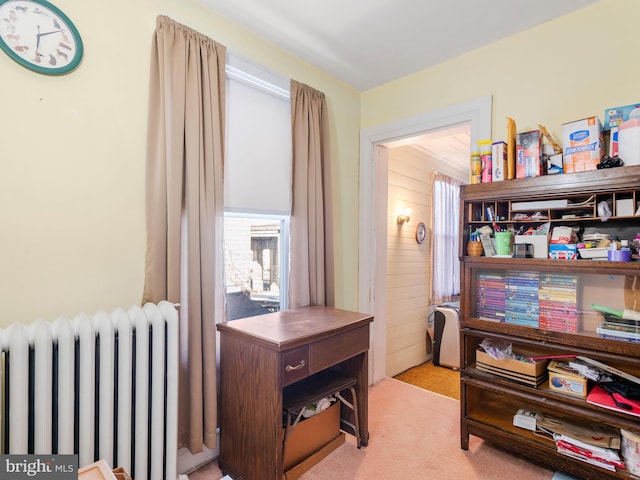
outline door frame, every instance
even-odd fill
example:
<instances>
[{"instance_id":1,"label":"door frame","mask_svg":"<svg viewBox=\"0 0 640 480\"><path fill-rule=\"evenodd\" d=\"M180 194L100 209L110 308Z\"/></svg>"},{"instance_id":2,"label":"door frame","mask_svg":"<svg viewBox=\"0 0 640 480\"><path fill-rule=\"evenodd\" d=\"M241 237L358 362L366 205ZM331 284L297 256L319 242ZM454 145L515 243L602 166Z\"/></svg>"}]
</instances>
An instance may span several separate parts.
<instances>
[{"instance_id":1,"label":"door frame","mask_svg":"<svg viewBox=\"0 0 640 480\"><path fill-rule=\"evenodd\" d=\"M361 130L360 138L359 213L359 280L358 305L361 312L372 313L374 317L371 339L369 370L370 383L375 383L386 377L386 299L375 292L386 292L386 231L387 209L387 162L377 154L384 143L440 130L469 122L471 145L475 145L478 140L491 137L492 116L491 118L492 96L484 96L476 99L430 111L422 114Z\"/></svg>"}]
</instances>

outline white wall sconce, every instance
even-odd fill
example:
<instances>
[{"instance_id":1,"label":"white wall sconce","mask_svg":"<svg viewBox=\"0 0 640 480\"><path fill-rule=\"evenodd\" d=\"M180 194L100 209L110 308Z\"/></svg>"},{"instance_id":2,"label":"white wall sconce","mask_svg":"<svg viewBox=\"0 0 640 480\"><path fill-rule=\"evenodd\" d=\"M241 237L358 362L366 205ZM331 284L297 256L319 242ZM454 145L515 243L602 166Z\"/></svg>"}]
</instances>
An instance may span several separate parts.
<instances>
[{"instance_id":1,"label":"white wall sconce","mask_svg":"<svg viewBox=\"0 0 640 480\"><path fill-rule=\"evenodd\" d=\"M410 221L410 218L411 210L407 208L397 216L397 222L400 226L401 225Z\"/></svg>"}]
</instances>

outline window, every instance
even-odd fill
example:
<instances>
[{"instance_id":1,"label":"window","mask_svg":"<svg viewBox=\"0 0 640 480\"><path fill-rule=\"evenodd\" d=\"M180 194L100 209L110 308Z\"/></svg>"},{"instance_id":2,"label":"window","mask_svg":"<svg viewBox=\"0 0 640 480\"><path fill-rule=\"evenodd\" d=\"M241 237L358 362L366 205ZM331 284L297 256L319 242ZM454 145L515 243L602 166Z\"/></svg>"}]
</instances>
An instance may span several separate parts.
<instances>
[{"instance_id":1,"label":"window","mask_svg":"<svg viewBox=\"0 0 640 480\"><path fill-rule=\"evenodd\" d=\"M286 309L289 249L289 224L291 193L291 122L289 82L251 63L230 54L227 60L227 116L226 135L224 244L227 315L230 320Z\"/></svg>"},{"instance_id":2,"label":"window","mask_svg":"<svg viewBox=\"0 0 640 480\"><path fill-rule=\"evenodd\" d=\"M288 218L275 216L252 216L233 214L225 214L224 227L224 236L226 293L228 320L232 320L286 309L286 298L288 274Z\"/></svg>"},{"instance_id":3,"label":"window","mask_svg":"<svg viewBox=\"0 0 640 480\"><path fill-rule=\"evenodd\" d=\"M460 266L458 257L459 233L459 222L460 182L440 173L435 173L433 185L433 200L432 277L432 303L440 303L444 301L450 301L460 293Z\"/></svg>"}]
</instances>

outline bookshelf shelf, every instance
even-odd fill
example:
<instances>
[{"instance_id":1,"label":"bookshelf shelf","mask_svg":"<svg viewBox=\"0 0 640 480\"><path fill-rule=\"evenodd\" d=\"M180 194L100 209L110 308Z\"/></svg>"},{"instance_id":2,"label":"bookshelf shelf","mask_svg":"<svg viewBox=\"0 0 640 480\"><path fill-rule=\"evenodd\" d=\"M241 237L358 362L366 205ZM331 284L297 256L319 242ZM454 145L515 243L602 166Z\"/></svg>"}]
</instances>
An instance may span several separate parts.
<instances>
[{"instance_id":1,"label":"bookshelf shelf","mask_svg":"<svg viewBox=\"0 0 640 480\"><path fill-rule=\"evenodd\" d=\"M553 390L546 381L535 388L477 367L476 352L485 340L510 344L514 350L533 351L540 355L578 355L590 358L635 376L640 376L640 342L627 341L621 337L605 338L600 327L607 318L590 304L614 306L616 310L630 309L637 302L636 310L640 310L640 263L636 261L626 263L588 260L563 260L466 256L470 230L495 223L501 226L535 225L549 221L553 225L575 226L582 233L600 232L610 234L612 238L633 238L640 230L640 216L634 216L640 202L640 166L463 186L461 196L461 238L460 247L461 269L461 448L467 449L472 434L518 454L586 480L639 478L623 468L611 471L559 453L554 441L513 425L513 415L522 407L569 421L606 425L612 428L639 431L639 417L622 411L615 411L589 403L587 399ZM597 204L604 201L612 206L612 215L605 223L598 215ZM520 219L516 214L543 210L546 219ZM622 205L633 208L633 213L620 215L616 208ZM568 212L572 218L563 218Z\"/></svg>"}]
</instances>

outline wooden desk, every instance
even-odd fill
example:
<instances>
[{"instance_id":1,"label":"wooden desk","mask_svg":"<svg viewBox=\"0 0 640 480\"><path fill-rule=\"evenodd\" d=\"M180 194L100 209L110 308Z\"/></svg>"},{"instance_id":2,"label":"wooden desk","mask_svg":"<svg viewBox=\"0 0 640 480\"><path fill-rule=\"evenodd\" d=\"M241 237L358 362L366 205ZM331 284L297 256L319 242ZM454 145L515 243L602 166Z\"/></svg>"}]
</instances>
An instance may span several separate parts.
<instances>
[{"instance_id":1,"label":"wooden desk","mask_svg":"<svg viewBox=\"0 0 640 480\"><path fill-rule=\"evenodd\" d=\"M282 444L284 436L282 415L283 405L283 388L329 368L357 379L358 414L362 446L368 444L368 368L369 324L374 319L372 315L319 306L311 306L238 320L216 325L220 333L220 373L221 411L220 420L221 438L219 464L221 470L236 480L281 480L283 476ZM351 411L343 407L341 414L346 417Z\"/></svg>"}]
</instances>

